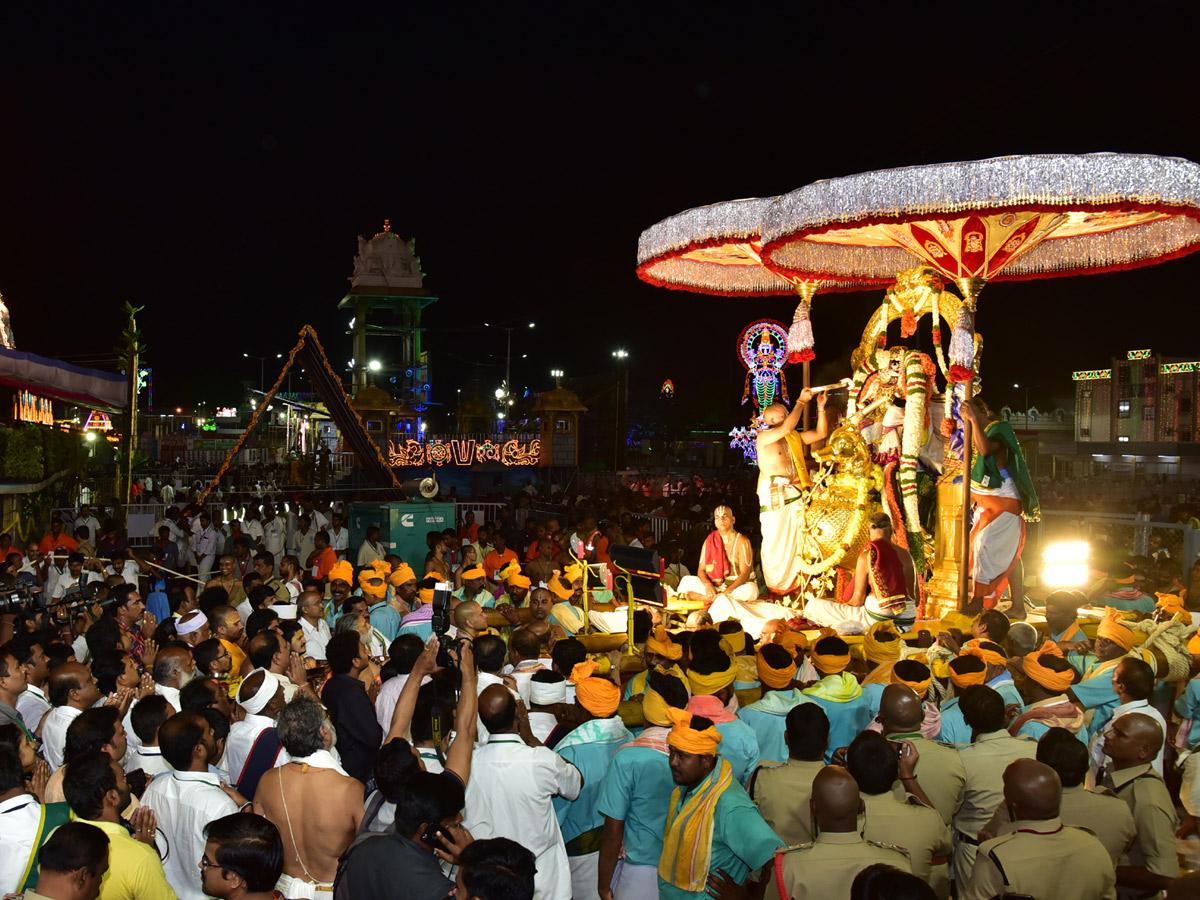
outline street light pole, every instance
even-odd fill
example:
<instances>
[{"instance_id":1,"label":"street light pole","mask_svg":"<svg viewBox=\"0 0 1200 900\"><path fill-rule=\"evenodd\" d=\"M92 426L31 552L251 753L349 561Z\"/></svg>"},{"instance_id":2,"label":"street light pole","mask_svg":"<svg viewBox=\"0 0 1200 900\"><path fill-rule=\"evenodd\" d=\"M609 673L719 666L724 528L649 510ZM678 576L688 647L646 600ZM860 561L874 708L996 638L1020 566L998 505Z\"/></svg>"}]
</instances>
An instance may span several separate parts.
<instances>
[{"instance_id":1,"label":"street light pole","mask_svg":"<svg viewBox=\"0 0 1200 900\"><path fill-rule=\"evenodd\" d=\"M628 358L629 354L625 349L614 350L612 355L617 361L617 378L614 388L615 392L614 403L615 412L614 423L614 476L619 470L619 453L621 406L623 377L625 373L624 361Z\"/></svg>"}]
</instances>

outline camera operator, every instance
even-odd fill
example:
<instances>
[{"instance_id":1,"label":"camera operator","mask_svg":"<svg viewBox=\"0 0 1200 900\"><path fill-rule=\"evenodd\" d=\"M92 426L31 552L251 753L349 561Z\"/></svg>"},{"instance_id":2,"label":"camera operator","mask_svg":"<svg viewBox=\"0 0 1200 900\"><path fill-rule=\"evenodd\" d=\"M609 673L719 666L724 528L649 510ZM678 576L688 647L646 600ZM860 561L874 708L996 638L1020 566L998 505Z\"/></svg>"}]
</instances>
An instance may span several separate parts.
<instances>
[{"instance_id":1,"label":"camera operator","mask_svg":"<svg viewBox=\"0 0 1200 900\"><path fill-rule=\"evenodd\" d=\"M67 568L55 581L49 592L51 601L82 599L87 585L95 581L103 581L104 577L101 563L94 559L86 559L80 552L74 551L67 556Z\"/></svg>"}]
</instances>

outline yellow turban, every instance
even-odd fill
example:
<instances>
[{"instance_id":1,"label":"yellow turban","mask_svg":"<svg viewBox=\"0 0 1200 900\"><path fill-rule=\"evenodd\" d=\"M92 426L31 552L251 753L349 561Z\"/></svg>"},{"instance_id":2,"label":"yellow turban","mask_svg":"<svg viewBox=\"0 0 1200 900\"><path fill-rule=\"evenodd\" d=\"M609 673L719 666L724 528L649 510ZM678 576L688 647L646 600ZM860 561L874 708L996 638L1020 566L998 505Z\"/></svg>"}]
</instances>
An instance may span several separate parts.
<instances>
[{"instance_id":1,"label":"yellow turban","mask_svg":"<svg viewBox=\"0 0 1200 900\"><path fill-rule=\"evenodd\" d=\"M673 660L682 659L683 647L671 640L668 631L663 627L659 625L648 638L645 645L647 652Z\"/></svg>"},{"instance_id":2,"label":"yellow turban","mask_svg":"<svg viewBox=\"0 0 1200 900\"><path fill-rule=\"evenodd\" d=\"M461 575L464 581L469 580L482 578L486 578L486 573L482 565L477 563L461 571Z\"/></svg>"},{"instance_id":3,"label":"yellow turban","mask_svg":"<svg viewBox=\"0 0 1200 900\"><path fill-rule=\"evenodd\" d=\"M670 727L672 723L668 713L671 708L660 694L650 686L649 678L647 678L645 689L643 693L643 717L647 724L663 727ZM663 674L667 674L673 678L677 678L687 689L686 680L678 674L679 670L674 668L669 671L657 670Z\"/></svg>"},{"instance_id":4,"label":"yellow turban","mask_svg":"<svg viewBox=\"0 0 1200 900\"><path fill-rule=\"evenodd\" d=\"M823 675L837 674L843 671L849 664L851 657L849 651L842 654L822 654L816 649L821 645L819 640L810 654L810 659L817 670Z\"/></svg>"},{"instance_id":5,"label":"yellow turban","mask_svg":"<svg viewBox=\"0 0 1200 900\"><path fill-rule=\"evenodd\" d=\"M347 560L339 560L331 569L329 575L329 581L338 580L342 580L350 584L354 582L353 566Z\"/></svg>"},{"instance_id":6,"label":"yellow turban","mask_svg":"<svg viewBox=\"0 0 1200 900\"><path fill-rule=\"evenodd\" d=\"M1166 593L1156 593L1157 599L1156 605L1159 609L1163 609L1173 616L1182 613L1186 614L1187 612L1182 599L1179 595Z\"/></svg>"},{"instance_id":7,"label":"yellow turban","mask_svg":"<svg viewBox=\"0 0 1200 900\"><path fill-rule=\"evenodd\" d=\"M1097 629L1097 637L1107 639L1118 645L1127 652L1132 648L1135 642L1134 632L1124 624L1123 618L1118 610L1108 607L1105 611L1105 616L1099 623Z\"/></svg>"},{"instance_id":8,"label":"yellow turban","mask_svg":"<svg viewBox=\"0 0 1200 900\"><path fill-rule=\"evenodd\" d=\"M715 755L722 740L720 733L712 726L700 731L691 727L693 717L690 712L668 707L667 714L672 724L667 740L669 746L686 753L701 755Z\"/></svg>"},{"instance_id":9,"label":"yellow turban","mask_svg":"<svg viewBox=\"0 0 1200 900\"><path fill-rule=\"evenodd\" d=\"M369 566L361 570L358 576L358 585L363 594L375 598L383 598L387 591L387 579L390 568L387 563L377 559ZM376 580L379 584L373 584Z\"/></svg>"},{"instance_id":10,"label":"yellow turban","mask_svg":"<svg viewBox=\"0 0 1200 900\"><path fill-rule=\"evenodd\" d=\"M744 652L746 643L746 635L744 631L740 631L730 634L724 634L721 639L720 644L730 655L734 655Z\"/></svg>"},{"instance_id":11,"label":"yellow turban","mask_svg":"<svg viewBox=\"0 0 1200 900\"><path fill-rule=\"evenodd\" d=\"M399 587L409 581L416 580L416 576L414 571L409 564L401 562L389 576L390 583L395 587Z\"/></svg>"},{"instance_id":12,"label":"yellow turban","mask_svg":"<svg viewBox=\"0 0 1200 900\"><path fill-rule=\"evenodd\" d=\"M434 592L434 588L423 588L418 591L418 599L421 604L428 604L432 603ZM431 571L425 575L425 579L432 579L438 582L445 582L446 580L443 576L436 572Z\"/></svg>"},{"instance_id":13,"label":"yellow turban","mask_svg":"<svg viewBox=\"0 0 1200 900\"><path fill-rule=\"evenodd\" d=\"M1040 649L1024 656L1024 673L1037 683L1048 690L1064 692L1073 684L1073 669L1069 668L1064 671L1055 671L1040 664L1039 658L1044 655L1051 655L1063 658L1062 652L1056 643L1047 640Z\"/></svg>"},{"instance_id":14,"label":"yellow turban","mask_svg":"<svg viewBox=\"0 0 1200 900\"><path fill-rule=\"evenodd\" d=\"M779 690L786 688L792 681L797 671L797 665L794 658L788 666L778 669L772 668L764 659L760 649L756 656L758 679L767 687Z\"/></svg>"},{"instance_id":15,"label":"yellow turban","mask_svg":"<svg viewBox=\"0 0 1200 900\"><path fill-rule=\"evenodd\" d=\"M729 663L728 667L723 671L714 672L710 674L699 674L693 669L689 669L687 675L693 694L711 695L716 693L735 682L738 671L738 664L736 658L731 658L727 656Z\"/></svg>"},{"instance_id":16,"label":"yellow turban","mask_svg":"<svg viewBox=\"0 0 1200 900\"><path fill-rule=\"evenodd\" d=\"M893 622L888 621L874 623L865 634L863 642L863 650L865 658L868 662L879 663L897 660L901 654L901 640ZM891 634L893 640L880 640L878 636L884 633Z\"/></svg>"},{"instance_id":17,"label":"yellow turban","mask_svg":"<svg viewBox=\"0 0 1200 900\"><path fill-rule=\"evenodd\" d=\"M498 572L507 586L513 586L527 589L531 587L531 581L528 577L523 575L519 564L515 560Z\"/></svg>"},{"instance_id":18,"label":"yellow turban","mask_svg":"<svg viewBox=\"0 0 1200 900\"><path fill-rule=\"evenodd\" d=\"M1007 666L1007 659L1001 654L981 646L983 642L978 639L973 639L965 644L959 655L975 655L982 659L986 664L1002 666Z\"/></svg>"},{"instance_id":19,"label":"yellow turban","mask_svg":"<svg viewBox=\"0 0 1200 900\"><path fill-rule=\"evenodd\" d=\"M597 717L608 718L616 712L620 702L621 690L616 684L606 678L592 677L597 667L594 661L588 660L573 666L570 680L575 684L577 700L583 707Z\"/></svg>"},{"instance_id":20,"label":"yellow turban","mask_svg":"<svg viewBox=\"0 0 1200 900\"><path fill-rule=\"evenodd\" d=\"M898 676L893 668L891 679L892 683L909 685L923 701L926 697L932 682L932 672L924 679L920 681L909 681Z\"/></svg>"},{"instance_id":21,"label":"yellow turban","mask_svg":"<svg viewBox=\"0 0 1200 900\"><path fill-rule=\"evenodd\" d=\"M569 601L574 594L574 589L569 583L565 583L560 579L558 575L553 575L547 585L551 592L564 601Z\"/></svg>"},{"instance_id":22,"label":"yellow turban","mask_svg":"<svg viewBox=\"0 0 1200 900\"><path fill-rule=\"evenodd\" d=\"M1189 653L1195 656L1200 656L1200 631L1197 631L1190 639L1187 645L1187 649Z\"/></svg>"},{"instance_id":23,"label":"yellow turban","mask_svg":"<svg viewBox=\"0 0 1200 900\"><path fill-rule=\"evenodd\" d=\"M575 562L565 567L562 574L566 581L572 584L582 578L583 574L583 567Z\"/></svg>"}]
</instances>

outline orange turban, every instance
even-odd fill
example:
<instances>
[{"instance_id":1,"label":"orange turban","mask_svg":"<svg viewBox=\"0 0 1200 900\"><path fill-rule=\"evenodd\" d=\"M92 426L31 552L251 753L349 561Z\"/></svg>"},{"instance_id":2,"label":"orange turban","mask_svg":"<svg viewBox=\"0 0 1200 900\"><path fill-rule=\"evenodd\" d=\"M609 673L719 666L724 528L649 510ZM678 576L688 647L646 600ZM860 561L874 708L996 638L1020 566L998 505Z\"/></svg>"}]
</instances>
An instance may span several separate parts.
<instances>
[{"instance_id":1,"label":"orange turban","mask_svg":"<svg viewBox=\"0 0 1200 900\"><path fill-rule=\"evenodd\" d=\"M482 565L477 563L461 571L461 575L464 581L469 580L482 578L486 578L486 573Z\"/></svg>"},{"instance_id":2,"label":"orange turban","mask_svg":"<svg viewBox=\"0 0 1200 900\"><path fill-rule=\"evenodd\" d=\"M620 702L621 689L609 679L598 677L592 677L597 667L595 661L588 660L573 667L570 680L575 684L577 701L588 711L599 718L608 718L616 712Z\"/></svg>"},{"instance_id":3,"label":"orange turban","mask_svg":"<svg viewBox=\"0 0 1200 900\"><path fill-rule=\"evenodd\" d=\"M683 647L671 640L668 632L664 627L660 626L651 633L645 644L647 652L673 660L682 659Z\"/></svg>"},{"instance_id":4,"label":"orange turban","mask_svg":"<svg viewBox=\"0 0 1200 900\"><path fill-rule=\"evenodd\" d=\"M878 663L899 660L901 653L901 640L893 622L887 621L874 623L866 633L863 640L863 651L865 659L869 662ZM878 636L882 633L887 633L893 636L893 640L880 640Z\"/></svg>"},{"instance_id":5,"label":"orange turban","mask_svg":"<svg viewBox=\"0 0 1200 900\"><path fill-rule=\"evenodd\" d=\"M923 701L926 697L932 682L932 673L920 681L909 681L898 676L893 668L891 678L891 682L895 684L904 684L910 686Z\"/></svg>"},{"instance_id":6,"label":"orange turban","mask_svg":"<svg viewBox=\"0 0 1200 900\"><path fill-rule=\"evenodd\" d=\"M1007 666L1007 659L1001 654L981 646L982 641L978 639L973 639L965 644L959 655L972 655L977 656L983 660L985 664L1003 666Z\"/></svg>"},{"instance_id":7,"label":"orange turban","mask_svg":"<svg viewBox=\"0 0 1200 900\"><path fill-rule=\"evenodd\" d=\"M949 666L948 671L951 682L960 690L973 685L981 685L986 683L987 677L986 661L982 670L961 673L956 670L953 665ZM982 652L975 648L974 652L970 649L965 649L960 653L958 658L969 656L976 656L983 660Z\"/></svg>"},{"instance_id":8,"label":"orange turban","mask_svg":"<svg viewBox=\"0 0 1200 900\"><path fill-rule=\"evenodd\" d=\"M756 655L758 679L767 687L779 690L786 688L792 681L797 671L797 664L793 659L789 666L778 669L772 668L764 659L760 650Z\"/></svg>"},{"instance_id":9,"label":"orange turban","mask_svg":"<svg viewBox=\"0 0 1200 900\"><path fill-rule=\"evenodd\" d=\"M1098 623L1097 632L1097 638L1105 638L1120 646L1123 650L1128 651L1133 647L1135 640L1134 632L1124 624L1123 618L1118 610L1108 607L1105 611L1104 618Z\"/></svg>"},{"instance_id":10,"label":"orange turban","mask_svg":"<svg viewBox=\"0 0 1200 900\"><path fill-rule=\"evenodd\" d=\"M1052 655L1063 659L1063 653L1056 643L1048 640L1040 648L1024 657L1024 673L1037 683L1048 690L1064 692L1073 684L1073 669L1069 668L1064 671L1055 671L1040 664L1040 657L1044 655Z\"/></svg>"},{"instance_id":11,"label":"orange turban","mask_svg":"<svg viewBox=\"0 0 1200 900\"><path fill-rule=\"evenodd\" d=\"M808 641L803 632L790 630L779 633L777 642L787 650L794 656L798 657L801 652L807 650L808 646Z\"/></svg>"},{"instance_id":12,"label":"orange turban","mask_svg":"<svg viewBox=\"0 0 1200 900\"><path fill-rule=\"evenodd\" d=\"M341 580L345 581L349 584L353 584L354 580L353 567L347 560L339 560L331 569L329 575L329 581L337 580Z\"/></svg>"},{"instance_id":13,"label":"orange turban","mask_svg":"<svg viewBox=\"0 0 1200 900\"><path fill-rule=\"evenodd\" d=\"M712 695L733 684L738 673L738 664L736 658L732 658L725 654L730 663L726 670L705 674L701 674L692 669L688 670L687 675L693 695Z\"/></svg>"},{"instance_id":14,"label":"orange turban","mask_svg":"<svg viewBox=\"0 0 1200 900\"><path fill-rule=\"evenodd\" d=\"M531 587L531 581L528 577L523 575L519 564L515 560L506 566L498 573L503 579L507 586L513 586L527 589Z\"/></svg>"},{"instance_id":15,"label":"orange turban","mask_svg":"<svg viewBox=\"0 0 1200 900\"><path fill-rule=\"evenodd\" d=\"M837 674L843 671L849 664L851 658L849 652L842 654L823 654L817 649L822 642L818 641L810 654L810 660L818 671L823 675Z\"/></svg>"},{"instance_id":16,"label":"orange turban","mask_svg":"<svg viewBox=\"0 0 1200 900\"><path fill-rule=\"evenodd\" d=\"M416 576L414 571L409 564L401 562L389 576L390 583L395 587L399 587L409 581L416 580Z\"/></svg>"},{"instance_id":17,"label":"orange turban","mask_svg":"<svg viewBox=\"0 0 1200 900\"><path fill-rule=\"evenodd\" d=\"M583 574L583 567L575 562L566 566L562 574L567 582L572 584L582 578Z\"/></svg>"},{"instance_id":18,"label":"orange turban","mask_svg":"<svg viewBox=\"0 0 1200 900\"><path fill-rule=\"evenodd\" d=\"M1181 613L1188 614L1182 599L1179 595L1166 593L1156 593L1157 599L1156 605L1159 609L1163 609L1173 616Z\"/></svg>"},{"instance_id":19,"label":"orange turban","mask_svg":"<svg viewBox=\"0 0 1200 900\"><path fill-rule=\"evenodd\" d=\"M1190 639L1187 645L1187 649L1190 654L1196 656L1200 656L1200 631L1197 631Z\"/></svg>"},{"instance_id":20,"label":"orange turban","mask_svg":"<svg viewBox=\"0 0 1200 900\"><path fill-rule=\"evenodd\" d=\"M363 594L375 598L383 598L387 591L387 578L389 574L390 566L381 560L372 561L370 566L363 568L358 574L358 585ZM379 584L373 584L376 580Z\"/></svg>"},{"instance_id":21,"label":"orange turban","mask_svg":"<svg viewBox=\"0 0 1200 900\"><path fill-rule=\"evenodd\" d=\"M668 745L683 752L698 755L716 755L722 737L713 725L703 730L697 730L690 726L694 715L684 710L673 708L668 708L667 713L672 723L672 727L667 739Z\"/></svg>"},{"instance_id":22,"label":"orange turban","mask_svg":"<svg viewBox=\"0 0 1200 900\"><path fill-rule=\"evenodd\" d=\"M574 593L574 588L568 583L564 583L557 574L552 576L547 586L551 592L564 601L569 601Z\"/></svg>"},{"instance_id":23,"label":"orange turban","mask_svg":"<svg viewBox=\"0 0 1200 900\"><path fill-rule=\"evenodd\" d=\"M418 591L418 599L421 604L431 604L433 599L434 588L423 588ZM432 579L438 582L445 582L446 580L443 576L436 572L431 571L425 575L424 579Z\"/></svg>"}]
</instances>

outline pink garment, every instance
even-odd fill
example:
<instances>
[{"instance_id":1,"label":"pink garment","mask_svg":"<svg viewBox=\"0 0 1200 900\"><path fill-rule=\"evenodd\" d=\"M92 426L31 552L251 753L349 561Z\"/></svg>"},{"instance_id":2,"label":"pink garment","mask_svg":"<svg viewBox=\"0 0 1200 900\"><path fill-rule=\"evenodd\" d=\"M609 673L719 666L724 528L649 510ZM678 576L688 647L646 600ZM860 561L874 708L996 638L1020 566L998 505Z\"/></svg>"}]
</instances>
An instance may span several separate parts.
<instances>
[{"instance_id":1,"label":"pink garment","mask_svg":"<svg viewBox=\"0 0 1200 900\"><path fill-rule=\"evenodd\" d=\"M921 727L922 737L931 740L938 740L941 732L941 717L940 710L933 704L925 701L924 706L925 717ZM882 725L875 719L865 729L877 732L882 732Z\"/></svg>"},{"instance_id":2,"label":"pink garment","mask_svg":"<svg viewBox=\"0 0 1200 900\"><path fill-rule=\"evenodd\" d=\"M736 718L716 696L710 695L694 695L690 700L687 707L687 712L707 718L717 724L729 722Z\"/></svg>"}]
</instances>

